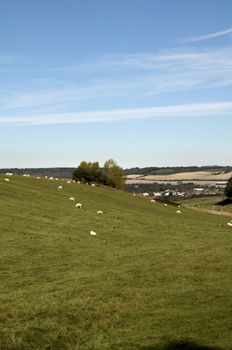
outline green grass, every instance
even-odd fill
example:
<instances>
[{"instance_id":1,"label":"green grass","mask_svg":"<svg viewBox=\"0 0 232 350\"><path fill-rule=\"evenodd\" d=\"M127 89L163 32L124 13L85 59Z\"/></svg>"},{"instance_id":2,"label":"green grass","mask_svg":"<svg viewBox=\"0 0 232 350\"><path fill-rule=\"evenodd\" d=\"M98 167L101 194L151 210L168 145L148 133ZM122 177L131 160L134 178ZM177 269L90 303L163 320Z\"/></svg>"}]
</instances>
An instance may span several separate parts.
<instances>
[{"instance_id":1,"label":"green grass","mask_svg":"<svg viewBox=\"0 0 232 350\"><path fill-rule=\"evenodd\" d=\"M226 227L227 219L219 216L196 212L187 208L182 208L182 214L178 215L174 207L150 202L145 198L134 197L130 194L114 190L62 182L13 176L7 184L0 175L0 232L1 236L0 255L0 293L1 297L0 318L0 350L41 350L62 350L142 350L157 349L165 342L182 342L186 339L198 344L232 350L232 316L231 309L232 271L232 230ZM82 210L74 208L74 204L69 201L69 196L74 196L83 206ZM97 231L97 236L89 236L89 230ZM96 215L96 210L103 210L103 216ZM64 187L60 192L57 188L61 183Z\"/></svg>"},{"instance_id":2,"label":"green grass","mask_svg":"<svg viewBox=\"0 0 232 350\"><path fill-rule=\"evenodd\" d=\"M190 199L183 201L183 204L188 206L197 208L202 209L204 209L216 211L222 214L226 212L227 213L231 213L232 215L232 204L228 204L223 206L222 205L218 205L216 204L220 202L225 198L217 196L219 197L207 197Z\"/></svg>"}]
</instances>

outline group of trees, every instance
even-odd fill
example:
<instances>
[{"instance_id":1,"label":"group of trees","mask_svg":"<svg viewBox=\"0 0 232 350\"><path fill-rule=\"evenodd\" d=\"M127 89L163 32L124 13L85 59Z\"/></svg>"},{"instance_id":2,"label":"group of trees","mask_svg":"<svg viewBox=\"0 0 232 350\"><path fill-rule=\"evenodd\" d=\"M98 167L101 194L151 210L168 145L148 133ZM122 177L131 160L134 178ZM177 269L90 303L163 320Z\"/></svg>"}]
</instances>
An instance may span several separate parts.
<instances>
[{"instance_id":1,"label":"group of trees","mask_svg":"<svg viewBox=\"0 0 232 350\"><path fill-rule=\"evenodd\" d=\"M82 161L77 168L73 171L73 180L78 181L82 181L98 183L108 186L120 189L123 189L125 182L123 169L119 166L118 166L114 160L111 159L106 161L103 168L100 169L99 162L90 162Z\"/></svg>"},{"instance_id":2,"label":"group of trees","mask_svg":"<svg viewBox=\"0 0 232 350\"><path fill-rule=\"evenodd\" d=\"M225 193L226 197L232 200L232 177L231 177L228 182L225 189Z\"/></svg>"}]
</instances>

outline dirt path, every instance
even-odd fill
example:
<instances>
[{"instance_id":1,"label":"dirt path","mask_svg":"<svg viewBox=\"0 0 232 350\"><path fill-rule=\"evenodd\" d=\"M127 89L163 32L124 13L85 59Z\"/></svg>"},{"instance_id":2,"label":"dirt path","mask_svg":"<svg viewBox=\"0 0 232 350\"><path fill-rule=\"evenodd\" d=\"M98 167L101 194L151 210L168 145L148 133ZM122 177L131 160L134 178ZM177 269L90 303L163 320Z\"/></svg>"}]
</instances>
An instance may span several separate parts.
<instances>
[{"instance_id":1,"label":"dirt path","mask_svg":"<svg viewBox=\"0 0 232 350\"><path fill-rule=\"evenodd\" d=\"M232 217L232 213L230 212L222 211L224 212L220 211L209 209L198 208L186 205L182 206L199 212L211 213L211 214L223 216L228 217Z\"/></svg>"}]
</instances>

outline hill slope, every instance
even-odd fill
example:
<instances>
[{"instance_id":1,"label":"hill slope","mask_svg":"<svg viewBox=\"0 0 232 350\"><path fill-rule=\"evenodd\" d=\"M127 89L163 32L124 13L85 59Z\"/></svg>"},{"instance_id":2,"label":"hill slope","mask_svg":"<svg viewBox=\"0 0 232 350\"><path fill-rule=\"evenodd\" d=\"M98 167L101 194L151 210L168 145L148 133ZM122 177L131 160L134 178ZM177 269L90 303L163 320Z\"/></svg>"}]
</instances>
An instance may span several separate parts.
<instances>
[{"instance_id":1,"label":"hill slope","mask_svg":"<svg viewBox=\"0 0 232 350\"><path fill-rule=\"evenodd\" d=\"M0 175L0 232L1 236L0 257L1 272L0 349L97 349L157 349L164 340L189 338L200 344L221 346L225 349L231 349L231 297L232 231L226 227L226 218L195 212L183 207L182 214L178 215L175 208L156 203L118 191L65 182L12 176L8 183ZM82 204L82 209L77 209L69 199L72 195ZM96 231L98 236L89 236L90 229ZM97 210L103 210L103 216L96 215ZM57 185L63 185L63 190L57 190Z\"/></svg>"}]
</instances>

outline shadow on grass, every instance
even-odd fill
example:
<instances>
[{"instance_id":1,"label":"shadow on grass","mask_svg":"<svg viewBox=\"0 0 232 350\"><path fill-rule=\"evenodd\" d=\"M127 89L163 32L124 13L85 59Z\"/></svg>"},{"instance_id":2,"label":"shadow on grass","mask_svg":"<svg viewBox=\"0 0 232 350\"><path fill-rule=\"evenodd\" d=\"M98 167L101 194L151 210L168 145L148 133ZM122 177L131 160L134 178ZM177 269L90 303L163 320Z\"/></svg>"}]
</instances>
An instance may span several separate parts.
<instances>
[{"instance_id":1,"label":"shadow on grass","mask_svg":"<svg viewBox=\"0 0 232 350\"><path fill-rule=\"evenodd\" d=\"M216 204L216 205L223 206L230 204L232 204L232 199L228 198L227 198L225 199L224 199L221 201L217 203Z\"/></svg>"},{"instance_id":2,"label":"shadow on grass","mask_svg":"<svg viewBox=\"0 0 232 350\"><path fill-rule=\"evenodd\" d=\"M198 344L194 342L186 340L181 340L179 341L171 341L167 343L165 343L161 345L148 346L140 348L139 350L224 350L220 347L210 346L206 346Z\"/></svg>"}]
</instances>

